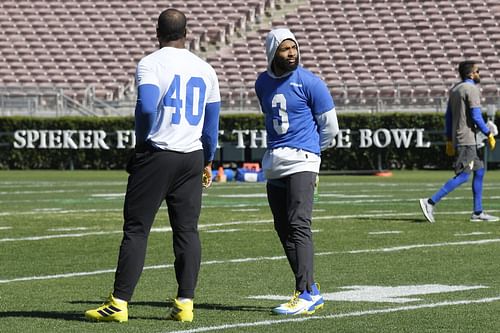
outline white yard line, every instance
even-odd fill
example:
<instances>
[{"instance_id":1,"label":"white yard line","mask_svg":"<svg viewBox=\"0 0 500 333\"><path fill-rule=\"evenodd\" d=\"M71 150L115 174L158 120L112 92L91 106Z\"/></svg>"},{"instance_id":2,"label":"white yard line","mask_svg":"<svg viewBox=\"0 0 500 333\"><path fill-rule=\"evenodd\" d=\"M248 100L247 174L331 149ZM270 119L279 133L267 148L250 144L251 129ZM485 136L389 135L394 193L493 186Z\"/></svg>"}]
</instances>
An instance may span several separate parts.
<instances>
[{"instance_id":1,"label":"white yard line","mask_svg":"<svg viewBox=\"0 0 500 333\"><path fill-rule=\"evenodd\" d=\"M46 235L40 236L33 236L13 238L0 238L0 242L27 241L34 241L61 238L82 237L114 234L123 232L120 230L111 231L93 232L69 234ZM416 216L423 218L420 212L416 213L374 213L364 214L342 215L314 216L312 220L337 220L363 218L403 217ZM272 223L271 219L267 220L249 221L239 221L225 222L210 224L199 224L199 229L201 230L213 227L219 227L235 225L246 225ZM453 212L447 212L435 213L438 215L442 214L451 215L459 215L470 214L470 211L455 211ZM171 227L163 227L159 228L153 228L151 232L167 232L171 231ZM79 213L83 212L114 211L109 209L105 210L88 209L90 210L80 210ZM62 214L73 213L76 211L58 211L53 213ZM40 214L46 212L30 212L30 214ZM491 212L497 212L500 210L488 210ZM0 213L0 217L4 214Z\"/></svg>"},{"instance_id":2,"label":"white yard line","mask_svg":"<svg viewBox=\"0 0 500 333\"><path fill-rule=\"evenodd\" d=\"M122 231L115 230L117 231L105 231L87 232L83 233L61 234L54 235L34 236L25 237L11 238L0 238L0 242L6 242L29 241L36 241L52 239L67 238L76 238L90 236L94 236L116 234L122 233Z\"/></svg>"},{"instance_id":3,"label":"white yard line","mask_svg":"<svg viewBox=\"0 0 500 333\"><path fill-rule=\"evenodd\" d=\"M472 241L447 242L424 244L417 244L385 248L365 249L333 252L321 252L314 254L317 256L323 256L368 253L384 253L402 251L423 248L429 248L451 246L480 245L495 243L500 243L500 238L496 238L494 239L488 239ZM106 273L113 273L116 269L105 269L107 270L102 270L49 275L42 276L22 277L17 278L0 280L0 284L26 281L43 280L66 278L103 274ZM284 260L286 256L274 256L272 257L256 257L242 258L223 260L215 260L202 262L202 265L209 265L235 263L249 262L266 261ZM156 265L152 266L147 266L143 269L161 269L173 267L173 265Z\"/></svg>"},{"instance_id":4,"label":"white yard line","mask_svg":"<svg viewBox=\"0 0 500 333\"><path fill-rule=\"evenodd\" d=\"M62 210L57 209L53 210L43 210L35 209L31 211L17 212L4 212L0 213L0 216L5 216L28 215L34 215L47 214L51 215L62 214L74 214L91 213L114 212L122 212L122 209L94 209L72 210Z\"/></svg>"},{"instance_id":5,"label":"white yard line","mask_svg":"<svg viewBox=\"0 0 500 333\"><path fill-rule=\"evenodd\" d=\"M86 227L73 227L69 228L55 228L47 229L47 231L80 231L87 230L90 228Z\"/></svg>"},{"instance_id":6,"label":"white yard line","mask_svg":"<svg viewBox=\"0 0 500 333\"><path fill-rule=\"evenodd\" d=\"M400 234L403 232L401 231L376 231L372 232L368 232L369 235L377 235L394 234Z\"/></svg>"},{"instance_id":7,"label":"white yard line","mask_svg":"<svg viewBox=\"0 0 500 333\"><path fill-rule=\"evenodd\" d=\"M459 237L465 236L469 236L486 235L491 234L491 232L472 232L468 233L458 233L453 235Z\"/></svg>"},{"instance_id":8,"label":"white yard line","mask_svg":"<svg viewBox=\"0 0 500 333\"><path fill-rule=\"evenodd\" d=\"M312 320L319 320L338 319L352 317L356 317L399 312L441 307L487 303L495 302L500 300L500 296L497 297L485 298L473 300L467 300L449 301L434 303L395 307L391 308L377 309L325 315L321 316L316 316L296 317L273 320L268 320L252 322L228 324L223 325L202 327L187 330L171 331L164 331L164 333L193 333L215 331L219 331L229 329L264 326L296 322L302 322Z\"/></svg>"}]
</instances>

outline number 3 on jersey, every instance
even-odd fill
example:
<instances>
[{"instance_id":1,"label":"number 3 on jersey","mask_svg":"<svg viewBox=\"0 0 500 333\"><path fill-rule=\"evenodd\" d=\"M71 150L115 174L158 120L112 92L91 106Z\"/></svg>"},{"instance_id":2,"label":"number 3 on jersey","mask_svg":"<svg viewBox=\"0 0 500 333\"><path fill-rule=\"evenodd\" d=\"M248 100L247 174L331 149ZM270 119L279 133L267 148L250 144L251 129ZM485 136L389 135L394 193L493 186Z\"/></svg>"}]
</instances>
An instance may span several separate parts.
<instances>
[{"instance_id":1,"label":"number 3 on jersey","mask_svg":"<svg viewBox=\"0 0 500 333\"><path fill-rule=\"evenodd\" d=\"M278 107L278 114L274 116L273 123L273 127L275 131L276 131L278 135L283 135L288 131L289 125L287 110L286 100L284 94L275 94L272 100L272 107L274 112L274 108Z\"/></svg>"},{"instance_id":2,"label":"number 3 on jersey","mask_svg":"<svg viewBox=\"0 0 500 333\"><path fill-rule=\"evenodd\" d=\"M199 77L192 77L186 82L185 93L185 110L184 114L187 121L190 125L195 126L199 123L203 115L203 107L205 98L206 88L205 82ZM172 124L180 124L182 115L183 101L181 94L181 79L179 75L175 75L163 99L163 105L166 107L171 107L175 108L171 121ZM197 97L197 101L195 101L195 97Z\"/></svg>"}]
</instances>

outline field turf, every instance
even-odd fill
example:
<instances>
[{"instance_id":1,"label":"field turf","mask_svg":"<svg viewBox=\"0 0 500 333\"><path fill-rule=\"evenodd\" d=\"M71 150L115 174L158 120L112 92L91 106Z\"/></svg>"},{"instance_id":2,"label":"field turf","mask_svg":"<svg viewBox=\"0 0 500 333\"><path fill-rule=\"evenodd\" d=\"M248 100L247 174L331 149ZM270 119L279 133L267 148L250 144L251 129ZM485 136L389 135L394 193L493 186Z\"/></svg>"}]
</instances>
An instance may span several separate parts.
<instances>
[{"instance_id":1,"label":"field turf","mask_svg":"<svg viewBox=\"0 0 500 333\"><path fill-rule=\"evenodd\" d=\"M453 192L436 207L436 224L426 223L417 200L431 195L452 175L451 171L397 171L390 177L362 176L320 176L319 198L315 206L313 224L315 247L315 275L325 298L325 308L311 316L274 316L269 309L291 297L294 286L293 277L273 228L271 215L266 200L264 183L217 183L204 192L200 229L203 252L195 305L195 320L191 323L165 321L166 314L176 291L171 236L165 205L161 208L150 235L145 268L129 307L129 321L125 323L95 323L85 320L83 312L102 303L112 289L122 226L122 208L127 176L124 171L0 171L0 332L309 332L482 332L500 332L500 222L480 223L469 222L472 205L471 181ZM494 215L500 215L500 171L492 170L485 176L484 209Z\"/></svg>"}]
</instances>

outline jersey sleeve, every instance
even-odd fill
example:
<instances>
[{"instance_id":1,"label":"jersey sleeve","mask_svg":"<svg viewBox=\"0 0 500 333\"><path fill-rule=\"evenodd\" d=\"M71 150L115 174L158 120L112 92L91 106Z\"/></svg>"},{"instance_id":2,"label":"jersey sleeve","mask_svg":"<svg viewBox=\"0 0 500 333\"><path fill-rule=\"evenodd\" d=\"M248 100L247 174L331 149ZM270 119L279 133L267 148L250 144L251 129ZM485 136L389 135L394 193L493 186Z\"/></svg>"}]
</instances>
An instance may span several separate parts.
<instances>
[{"instance_id":1,"label":"jersey sleeve","mask_svg":"<svg viewBox=\"0 0 500 333\"><path fill-rule=\"evenodd\" d=\"M137 145L140 146L146 141L154 124L156 118L157 108L160 97L160 85L158 81L157 76L148 64L148 62L143 59L138 63L136 71L137 97L135 112L135 128Z\"/></svg>"},{"instance_id":2,"label":"jersey sleeve","mask_svg":"<svg viewBox=\"0 0 500 333\"><path fill-rule=\"evenodd\" d=\"M205 165L206 165L213 160L217 148L219 125L220 102L206 104L205 111L204 125L203 127L201 139L203 147L204 153Z\"/></svg>"},{"instance_id":3,"label":"jersey sleeve","mask_svg":"<svg viewBox=\"0 0 500 333\"><path fill-rule=\"evenodd\" d=\"M265 113L263 112L265 111L262 105L261 94L262 96L262 85L263 75L261 72L255 82L254 87L257 98L258 99L261 111L261 112Z\"/></svg>"},{"instance_id":4,"label":"jersey sleeve","mask_svg":"<svg viewBox=\"0 0 500 333\"><path fill-rule=\"evenodd\" d=\"M487 136L490 134L490 131L483 119L480 107L475 107L471 109L471 115L474 122L481 132Z\"/></svg>"},{"instance_id":5,"label":"jersey sleeve","mask_svg":"<svg viewBox=\"0 0 500 333\"><path fill-rule=\"evenodd\" d=\"M206 103L216 103L221 101L220 90L217 74L213 68L210 68L210 73L208 78L211 83L211 85L212 89L208 92Z\"/></svg>"},{"instance_id":6,"label":"jersey sleeve","mask_svg":"<svg viewBox=\"0 0 500 333\"><path fill-rule=\"evenodd\" d=\"M138 63L136 71L136 82L137 86L144 85L142 84L147 84L154 85L160 87L160 83L158 80L158 76L151 67L151 66L148 65L148 62L145 58Z\"/></svg>"},{"instance_id":7,"label":"jersey sleeve","mask_svg":"<svg viewBox=\"0 0 500 333\"><path fill-rule=\"evenodd\" d=\"M331 110L321 114L317 114L315 117L318 125L319 134L320 138L320 150L322 151L328 148L339 131L338 120L337 121L336 109Z\"/></svg>"},{"instance_id":8,"label":"jersey sleeve","mask_svg":"<svg viewBox=\"0 0 500 333\"><path fill-rule=\"evenodd\" d=\"M135 125L136 141L138 146L144 144L147 139L149 134L155 123L157 112L157 108L160 92L157 86L149 84L143 84L138 87L136 107L135 110Z\"/></svg>"},{"instance_id":9,"label":"jersey sleeve","mask_svg":"<svg viewBox=\"0 0 500 333\"><path fill-rule=\"evenodd\" d=\"M310 107L314 115L318 115L329 111L335 108L335 104L328 88L324 82L320 79L316 78L309 91L310 97Z\"/></svg>"}]
</instances>

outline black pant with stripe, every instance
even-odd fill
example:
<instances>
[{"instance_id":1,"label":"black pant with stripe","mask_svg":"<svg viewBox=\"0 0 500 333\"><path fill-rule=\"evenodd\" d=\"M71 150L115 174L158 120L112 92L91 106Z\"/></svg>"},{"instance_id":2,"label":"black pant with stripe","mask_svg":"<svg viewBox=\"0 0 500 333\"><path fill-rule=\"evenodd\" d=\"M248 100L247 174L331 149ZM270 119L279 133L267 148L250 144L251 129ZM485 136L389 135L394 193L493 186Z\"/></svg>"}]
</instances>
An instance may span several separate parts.
<instances>
[{"instance_id":1,"label":"black pant with stripe","mask_svg":"<svg viewBox=\"0 0 500 333\"><path fill-rule=\"evenodd\" d=\"M314 282L313 267L313 261L314 253L311 226L312 220L313 196L316 177L316 173L310 172L300 172L278 179L274 179L267 182L267 192L268 200L274 219L274 226L284 250L291 268L295 276L296 290L300 291L309 290Z\"/></svg>"},{"instance_id":2,"label":"black pant with stripe","mask_svg":"<svg viewBox=\"0 0 500 333\"><path fill-rule=\"evenodd\" d=\"M182 153L149 149L144 152L136 152L127 167L129 176L123 212L124 216L123 237L120 248L113 295L129 302L142 272L145 259L148 237L155 217L164 199L168 208L168 215L173 235L173 249L175 257L174 265L178 287L177 297L194 298L194 294L201 262L201 247L198 231L198 222L201 208L202 186L201 181L203 166L203 150L188 153Z\"/></svg>"}]
</instances>

